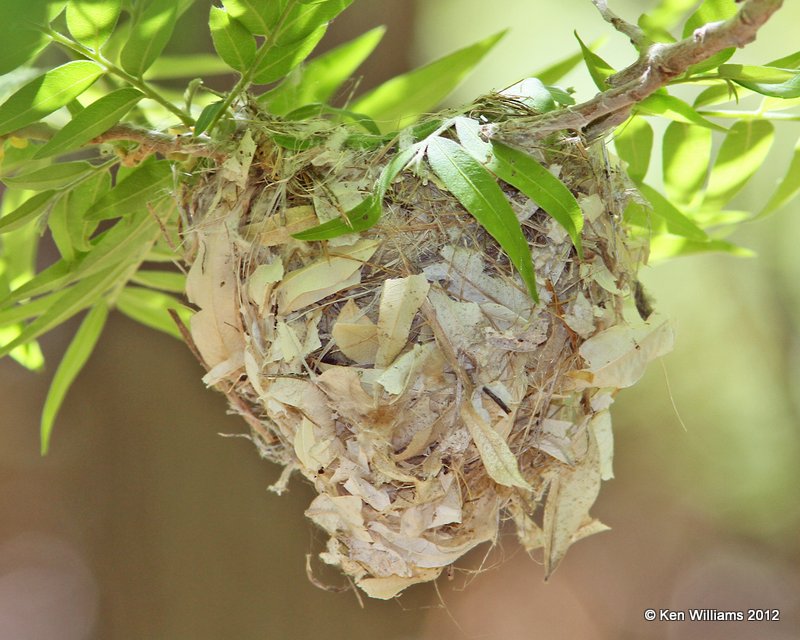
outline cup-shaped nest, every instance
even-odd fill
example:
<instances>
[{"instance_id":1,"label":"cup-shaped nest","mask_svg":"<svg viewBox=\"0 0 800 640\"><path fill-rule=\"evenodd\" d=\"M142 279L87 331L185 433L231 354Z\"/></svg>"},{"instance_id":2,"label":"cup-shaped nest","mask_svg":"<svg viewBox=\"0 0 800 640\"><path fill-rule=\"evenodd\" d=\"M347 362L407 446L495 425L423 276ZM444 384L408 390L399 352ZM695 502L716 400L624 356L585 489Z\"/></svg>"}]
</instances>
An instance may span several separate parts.
<instances>
[{"instance_id":1,"label":"cup-shaped nest","mask_svg":"<svg viewBox=\"0 0 800 640\"><path fill-rule=\"evenodd\" d=\"M275 143L274 129L254 125L244 133L237 152L218 170L199 177L184 193L189 297L199 310L191 322L191 335L209 371L203 381L224 391L251 426L253 440L264 457L286 466L275 488L280 493L295 470L312 483L318 493L305 514L330 536L321 560L338 567L371 597L390 598L412 584L435 579L441 571L477 545L496 540L502 520L512 520L521 543L529 552L541 548L546 575L552 572L572 542L606 527L589 515L602 481L612 477L612 436L609 409L617 389L633 385L648 361L670 349L672 335L668 323L642 320L625 304L647 250L642 239L629 239L621 213L631 190L600 144L587 149L579 138L557 137L540 148L524 150L568 186L583 211L582 259L564 228L521 191L497 180L524 232L534 264L539 297L536 303L504 251L429 168L422 149L382 194L382 216L374 227L322 241L297 240L293 234L339 216L367 197L380 172L403 146L403 138L376 149L349 145L339 126L304 139L313 141L291 152Z\"/></svg>"}]
</instances>

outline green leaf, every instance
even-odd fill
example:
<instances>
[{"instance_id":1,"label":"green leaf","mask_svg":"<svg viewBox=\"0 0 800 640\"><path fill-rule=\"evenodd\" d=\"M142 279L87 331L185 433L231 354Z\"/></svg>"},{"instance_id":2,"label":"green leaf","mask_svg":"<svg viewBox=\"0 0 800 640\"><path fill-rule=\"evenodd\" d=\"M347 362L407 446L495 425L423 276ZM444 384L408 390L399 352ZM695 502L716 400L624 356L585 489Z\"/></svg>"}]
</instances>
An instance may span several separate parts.
<instances>
[{"instance_id":1,"label":"green leaf","mask_svg":"<svg viewBox=\"0 0 800 640\"><path fill-rule=\"evenodd\" d=\"M636 111L651 115L658 115L679 122L687 123L709 128L718 131L726 131L726 129L702 117L695 109L685 102L674 96L660 93L656 93L651 95L637 105Z\"/></svg>"},{"instance_id":2,"label":"green leaf","mask_svg":"<svg viewBox=\"0 0 800 640\"><path fill-rule=\"evenodd\" d=\"M141 165L123 180L114 186L110 191L91 207L86 217L88 220L95 221L110 219L125 215L145 207L146 203L165 195L173 180L170 163L165 159Z\"/></svg>"},{"instance_id":3,"label":"green leaf","mask_svg":"<svg viewBox=\"0 0 800 640\"><path fill-rule=\"evenodd\" d=\"M606 80L616 72L606 61L596 54L583 43L576 30L574 34L580 45L583 58L590 74L596 86L602 91L604 91L609 88Z\"/></svg>"},{"instance_id":4,"label":"green leaf","mask_svg":"<svg viewBox=\"0 0 800 640\"><path fill-rule=\"evenodd\" d=\"M185 291L186 277L184 274L172 271L150 270L139 270L131 279L134 283L142 285L146 287L181 294Z\"/></svg>"},{"instance_id":5,"label":"green leaf","mask_svg":"<svg viewBox=\"0 0 800 640\"><path fill-rule=\"evenodd\" d=\"M42 413L40 430L41 448L41 454L45 455L48 451L54 420L71 385L80 372L90 356L104 327L108 314L108 307L105 302L101 301L88 312L69 345L57 369L47 394Z\"/></svg>"},{"instance_id":6,"label":"green leaf","mask_svg":"<svg viewBox=\"0 0 800 640\"><path fill-rule=\"evenodd\" d=\"M704 207L723 207L740 190L762 164L768 155L774 136L774 126L767 120L737 121L731 128L721 146L710 174L707 189L703 203Z\"/></svg>"},{"instance_id":7,"label":"green leaf","mask_svg":"<svg viewBox=\"0 0 800 640\"><path fill-rule=\"evenodd\" d=\"M224 100L220 100L208 104L202 111L195 124L194 131L195 135L199 135L205 131L215 118L220 110L224 107Z\"/></svg>"},{"instance_id":8,"label":"green leaf","mask_svg":"<svg viewBox=\"0 0 800 640\"><path fill-rule=\"evenodd\" d=\"M717 70L718 75L722 78L738 81L744 81L757 83L774 84L778 84L793 79L797 76L797 71L767 66L758 66L735 64L722 64Z\"/></svg>"},{"instance_id":9,"label":"green leaf","mask_svg":"<svg viewBox=\"0 0 800 640\"><path fill-rule=\"evenodd\" d=\"M46 191L35 195L27 200L15 209L0 219L0 234L16 230L32 222L42 215L56 193L55 191Z\"/></svg>"},{"instance_id":10,"label":"green leaf","mask_svg":"<svg viewBox=\"0 0 800 640\"><path fill-rule=\"evenodd\" d=\"M69 263L75 259L75 250L69 230L69 217L70 211L68 207L67 199L63 196L56 201L47 218L47 225L50 230L52 238L59 252L64 260Z\"/></svg>"},{"instance_id":11,"label":"green leaf","mask_svg":"<svg viewBox=\"0 0 800 640\"><path fill-rule=\"evenodd\" d=\"M266 84L283 78L310 54L324 35L328 24L324 24L301 40L284 45L277 45L270 47L268 53L258 62L252 75L252 81L257 84Z\"/></svg>"},{"instance_id":12,"label":"green leaf","mask_svg":"<svg viewBox=\"0 0 800 640\"><path fill-rule=\"evenodd\" d=\"M124 70L137 77L142 77L145 71L156 61L171 37L178 15L178 6L174 0L141 0L137 5L137 10L134 15L132 26L127 40L120 53L120 63Z\"/></svg>"},{"instance_id":13,"label":"green leaf","mask_svg":"<svg viewBox=\"0 0 800 640\"><path fill-rule=\"evenodd\" d=\"M4 345L0 346L0 357L7 355L11 350L36 338L53 329L84 309L91 306L112 286L118 284L125 272L131 266L126 263L120 263L115 267L86 278L55 297L51 305L37 318L27 325L17 338Z\"/></svg>"},{"instance_id":14,"label":"green leaf","mask_svg":"<svg viewBox=\"0 0 800 640\"><path fill-rule=\"evenodd\" d=\"M581 237L583 222L582 211L574 196L565 185L529 155L499 142L486 143L479 136L479 123L475 120L465 117L457 117L455 121L457 134L462 146L477 160L503 181L513 186L530 198L567 231L575 247L579 257L583 257Z\"/></svg>"},{"instance_id":15,"label":"green leaf","mask_svg":"<svg viewBox=\"0 0 800 640\"><path fill-rule=\"evenodd\" d=\"M168 334L178 339L182 339L182 336L168 311L171 309L177 312L187 326L192 314L185 304L176 298L165 293L137 287L128 286L123 289L116 301L116 305L119 310L132 319L146 326Z\"/></svg>"},{"instance_id":16,"label":"green leaf","mask_svg":"<svg viewBox=\"0 0 800 640\"><path fill-rule=\"evenodd\" d=\"M674 28L685 14L697 4L696 0L661 0L657 7L640 17L638 21L639 26L645 31L646 35L655 41L664 42L673 42L674 40L669 31Z\"/></svg>"},{"instance_id":17,"label":"green leaf","mask_svg":"<svg viewBox=\"0 0 800 640\"><path fill-rule=\"evenodd\" d=\"M798 140L788 169L783 179L764 207L755 218L762 218L780 209L800 193L800 140Z\"/></svg>"},{"instance_id":18,"label":"green leaf","mask_svg":"<svg viewBox=\"0 0 800 640\"><path fill-rule=\"evenodd\" d=\"M300 0L300 2L294 2L290 1L286 3L289 9L276 32L275 43L280 46L295 43L308 38L320 28L324 27L351 4L353 0Z\"/></svg>"},{"instance_id":19,"label":"green leaf","mask_svg":"<svg viewBox=\"0 0 800 640\"><path fill-rule=\"evenodd\" d=\"M619 128L614 137L614 142L617 153L628 165L627 170L630 177L636 184L644 180L649 166L653 143L653 130L649 123L643 118L634 116Z\"/></svg>"},{"instance_id":20,"label":"green leaf","mask_svg":"<svg viewBox=\"0 0 800 640\"><path fill-rule=\"evenodd\" d=\"M734 100L738 100L740 93L747 93L740 90L738 92L736 85L732 82L725 82L727 83L716 84L703 90L694 100L694 107L697 108L728 102Z\"/></svg>"},{"instance_id":21,"label":"green leaf","mask_svg":"<svg viewBox=\"0 0 800 640\"><path fill-rule=\"evenodd\" d=\"M584 58L584 54L582 50L571 55L530 74L531 77L538 78L543 84L548 85L556 83L579 64ZM601 38L589 44L588 49L592 52L596 51L604 42L606 38Z\"/></svg>"},{"instance_id":22,"label":"green leaf","mask_svg":"<svg viewBox=\"0 0 800 640\"><path fill-rule=\"evenodd\" d=\"M786 81L777 83L761 82L756 82L741 80L736 80L737 83L750 90L763 95L784 99L791 99L800 97L800 73L795 72L792 78Z\"/></svg>"},{"instance_id":23,"label":"green leaf","mask_svg":"<svg viewBox=\"0 0 800 640\"><path fill-rule=\"evenodd\" d=\"M295 0L273 0L269 1L249 0L223 0L222 3L230 16L240 22L253 34L266 36L271 33L280 16L280 12L285 8L287 3Z\"/></svg>"},{"instance_id":24,"label":"green leaf","mask_svg":"<svg viewBox=\"0 0 800 640\"><path fill-rule=\"evenodd\" d=\"M58 163L11 177L5 177L1 179L8 187L39 191L52 190L65 188L98 169L87 161L75 161Z\"/></svg>"},{"instance_id":25,"label":"green leaf","mask_svg":"<svg viewBox=\"0 0 800 640\"><path fill-rule=\"evenodd\" d=\"M66 0L0 0L0 44L0 75L14 71L32 60L50 41L41 27L48 24L52 20L63 10Z\"/></svg>"},{"instance_id":26,"label":"green leaf","mask_svg":"<svg viewBox=\"0 0 800 640\"><path fill-rule=\"evenodd\" d=\"M195 53L184 55L161 55L144 74L144 80L162 80L184 78L195 78L203 76L230 74L230 68L218 55L212 54Z\"/></svg>"},{"instance_id":27,"label":"green leaf","mask_svg":"<svg viewBox=\"0 0 800 640\"><path fill-rule=\"evenodd\" d=\"M80 43L96 51L108 40L117 22L121 10L122 2L118 0L71 0L68 4L66 14L67 25L72 36Z\"/></svg>"},{"instance_id":28,"label":"green leaf","mask_svg":"<svg viewBox=\"0 0 800 640\"><path fill-rule=\"evenodd\" d=\"M42 158L59 154L76 149L89 142L120 122L123 116L145 96L136 89L128 87L116 90L100 98L88 106L79 113L59 131L36 153L35 158Z\"/></svg>"},{"instance_id":29,"label":"green leaf","mask_svg":"<svg viewBox=\"0 0 800 640\"><path fill-rule=\"evenodd\" d=\"M738 10L735 0L704 0L695 12L689 17L684 26L682 37L687 39L699 28L708 23L726 20L734 16ZM717 68L735 53L735 46L723 50L703 61L690 67L686 73L687 77L693 75Z\"/></svg>"},{"instance_id":30,"label":"green leaf","mask_svg":"<svg viewBox=\"0 0 800 640\"><path fill-rule=\"evenodd\" d=\"M100 171L95 175L83 181L61 197L66 198L69 211L67 225L70 241L77 251L84 252L90 252L94 247L89 241L89 237L97 224L85 221L85 215L91 206L111 189L111 177L109 171Z\"/></svg>"},{"instance_id":31,"label":"green leaf","mask_svg":"<svg viewBox=\"0 0 800 640\"><path fill-rule=\"evenodd\" d=\"M666 193L671 200L680 206L689 206L698 195L707 175L711 160L712 134L709 129L672 121L665 130L662 146L664 184Z\"/></svg>"},{"instance_id":32,"label":"green leaf","mask_svg":"<svg viewBox=\"0 0 800 640\"><path fill-rule=\"evenodd\" d=\"M222 59L232 68L242 73L251 66L256 54L256 44L254 38L241 22L229 16L225 10L212 6L210 12L209 23L214 47Z\"/></svg>"},{"instance_id":33,"label":"green leaf","mask_svg":"<svg viewBox=\"0 0 800 640\"><path fill-rule=\"evenodd\" d=\"M432 169L446 187L500 245L519 272L534 301L538 302L535 275L529 246L515 213L491 173L460 145L453 141L442 137L434 137L428 142L427 157Z\"/></svg>"},{"instance_id":34,"label":"green leaf","mask_svg":"<svg viewBox=\"0 0 800 640\"><path fill-rule=\"evenodd\" d=\"M350 233L362 231L374 226L379 219L382 212L383 197L391 184L397 176L405 167L417 151L418 147L413 145L407 149L397 154L383 169L376 183L375 192L345 214L345 219L335 219L297 233L291 236L302 241L315 241L326 240Z\"/></svg>"},{"instance_id":35,"label":"green leaf","mask_svg":"<svg viewBox=\"0 0 800 640\"><path fill-rule=\"evenodd\" d=\"M37 121L73 100L82 93L102 75L103 69L92 61L74 61L62 65L43 74L25 85L0 105L0 135L6 134Z\"/></svg>"},{"instance_id":36,"label":"green leaf","mask_svg":"<svg viewBox=\"0 0 800 640\"><path fill-rule=\"evenodd\" d=\"M701 229L688 217L661 194L656 190L644 183L638 185L641 193L651 204L653 212L665 221L667 229L671 234L682 236L697 241L704 242L708 240L706 233Z\"/></svg>"},{"instance_id":37,"label":"green leaf","mask_svg":"<svg viewBox=\"0 0 800 640\"><path fill-rule=\"evenodd\" d=\"M429 111L436 107L484 57L504 35L503 31L424 66L391 79L357 99L349 106L350 110L368 115L379 124L381 130L385 132L404 127L418 119L420 115Z\"/></svg>"},{"instance_id":38,"label":"green leaf","mask_svg":"<svg viewBox=\"0 0 800 640\"><path fill-rule=\"evenodd\" d=\"M259 97L258 101L266 106L270 112L276 115L283 115L305 104L327 102L341 86L356 70L375 48L385 33L385 27L377 27L348 42L333 49L319 56L297 69L295 73L290 74L279 86Z\"/></svg>"}]
</instances>

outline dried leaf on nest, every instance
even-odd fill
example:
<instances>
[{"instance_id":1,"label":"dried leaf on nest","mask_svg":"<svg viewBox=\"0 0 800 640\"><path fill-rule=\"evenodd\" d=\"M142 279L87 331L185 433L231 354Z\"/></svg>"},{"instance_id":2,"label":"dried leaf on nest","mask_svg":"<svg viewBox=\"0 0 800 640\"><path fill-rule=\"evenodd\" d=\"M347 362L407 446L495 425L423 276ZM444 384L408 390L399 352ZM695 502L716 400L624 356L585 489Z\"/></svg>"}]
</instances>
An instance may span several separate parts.
<instances>
[{"instance_id":1,"label":"dried leaf on nest","mask_svg":"<svg viewBox=\"0 0 800 640\"><path fill-rule=\"evenodd\" d=\"M430 286L424 275L413 275L397 279L388 279L384 281L381 295L377 327L378 349L375 359L375 365L382 368L390 365L406 345L413 319L427 295Z\"/></svg>"},{"instance_id":2,"label":"dried leaf on nest","mask_svg":"<svg viewBox=\"0 0 800 640\"><path fill-rule=\"evenodd\" d=\"M332 329L331 334L336 345L346 357L358 364L374 364L379 347L378 340L377 326L358 307L353 300L348 300L342 308Z\"/></svg>"}]
</instances>

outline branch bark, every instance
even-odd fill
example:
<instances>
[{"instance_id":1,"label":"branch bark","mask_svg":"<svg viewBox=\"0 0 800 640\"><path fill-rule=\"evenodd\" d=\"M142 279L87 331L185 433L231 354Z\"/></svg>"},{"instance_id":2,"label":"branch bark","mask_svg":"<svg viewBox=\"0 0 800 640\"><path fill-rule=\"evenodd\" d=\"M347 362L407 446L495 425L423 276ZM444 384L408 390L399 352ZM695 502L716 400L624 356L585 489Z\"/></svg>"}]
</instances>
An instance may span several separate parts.
<instances>
[{"instance_id":1,"label":"branch bark","mask_svg":"<svg viewBox=\"0 0 800 640\"><path fill-rule=\"evenodd\" d=\"M598 94L594 98L578 105L540 115L487 125L483 129L484 135L520 146L534 145L539 138L555 131L570 130L583 134L589 141L601 137L626 119L634 106L683 73L691 66L705 60L724 49L732 47L742 47L754 41L759 30L782 5L782 0L746 0L737 14L728 20L706 24L696 30L690 37L672 44L655 43L649 46L632 65L608 79L609 89Z\"/></svg>"}]
</instances>

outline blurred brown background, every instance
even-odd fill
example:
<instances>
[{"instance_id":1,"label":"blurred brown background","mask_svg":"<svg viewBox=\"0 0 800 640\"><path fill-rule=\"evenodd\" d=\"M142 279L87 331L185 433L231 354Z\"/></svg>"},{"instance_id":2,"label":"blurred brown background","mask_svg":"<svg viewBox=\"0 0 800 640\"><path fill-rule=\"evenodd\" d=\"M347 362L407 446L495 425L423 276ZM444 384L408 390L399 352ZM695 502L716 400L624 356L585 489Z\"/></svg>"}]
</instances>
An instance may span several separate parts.
<instances>
[{"instance_id":1,"label":"blurred brown background","mask_svg":"<svg viewBox=\"0 0 800 640\"><path fill-rule=\"evenodd\" d=\"M489 555L483 548L468 558L454 580L413 588L397 602L358 601L351 593L326 593L312 586L305 576L305 555L320 549L321 537L302 516L312 493L296 480L281 498L266 491L280 470L262 461L245 439L222 439L217 433L244 433L243 422L226 414L223 398L202 388L200 369L180 343L118 317L111 323L59 416L49 456L39 457L38 421L49 379L75 325L56 331L42 342L51 367L42 375L33 375L5 359L0 368L0 639L67 640L384 638L388 640L463 639L792 639L800 629L800 339L800 292L796 240L800 235L800 202L770 219L741 229L736 240L758 250L759 257L747 260L715 255L694 257L646 268L642 280L679 329L676 351L652 367L642 384L622 394L615 408L616 480L606 483L593 513L613 529L576 544L550 582L543 585L541 566L520 551L510 534ZM589 41L609 32L587 0L562 0L555 16L552 2L453 0L359 0L334 24L324 44L329 47L381 23L390 29L375 58L365 69L364 87L505 27L513 30L456 97L461 99L507 85L577 48L570 31L575 28ZM643 611L647 608L780 609L781 622L644 622ZM780 129L773 157L737 205L756 209L770 193L800 132L797 122ZM791 25L800 24L800 7L789 3L743 59L760 62L792 51ZM209 2L199 2L182 24L175 50L197 51ZM625 39L612 34L602 54L619 66L630 58ZM593 93L586 73L579 70L565 80L587 98ZM653 3L617 1L611 5L630 17ZM322 579L340 585L339 576L321 569Z\"/></svg>"}]
</instances>

